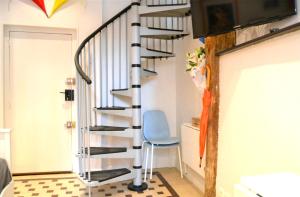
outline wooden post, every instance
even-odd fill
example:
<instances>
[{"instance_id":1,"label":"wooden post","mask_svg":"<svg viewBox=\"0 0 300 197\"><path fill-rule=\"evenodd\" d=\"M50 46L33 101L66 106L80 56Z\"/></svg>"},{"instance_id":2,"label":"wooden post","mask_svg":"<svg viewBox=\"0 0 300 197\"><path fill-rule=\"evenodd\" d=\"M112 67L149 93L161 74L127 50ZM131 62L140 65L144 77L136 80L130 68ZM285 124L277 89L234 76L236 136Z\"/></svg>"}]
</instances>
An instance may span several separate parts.
<instances>
[{"instance_id":1,"label":"wooden post","mask_svg":"<svg viewBox=\"0 0 300 197\"><path fill-rule=\"evenodd\" d=\"M219 111L219 58L216 53L234 46L236 37L234 32L225 34L206 38L206 44L205 42L206 51L207 63L210 68L211 73L211 77L209 89L212 95L212 102L211 107L209 112L209 116L207 136L206 149L206 157L205 180L205 197L216 197L216 188L217 168L218 146L218 133Z\"/></svg>"}]
</instances>

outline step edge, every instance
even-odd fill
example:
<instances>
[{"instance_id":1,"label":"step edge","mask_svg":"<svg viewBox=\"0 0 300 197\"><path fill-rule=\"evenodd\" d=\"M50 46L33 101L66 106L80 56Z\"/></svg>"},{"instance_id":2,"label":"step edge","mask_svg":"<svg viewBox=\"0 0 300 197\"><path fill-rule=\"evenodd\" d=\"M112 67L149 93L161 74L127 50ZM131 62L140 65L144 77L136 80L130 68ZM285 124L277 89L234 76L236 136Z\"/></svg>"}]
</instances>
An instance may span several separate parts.
<instances>
[{"instance_id":1,"label":"step edge","mask_svg":"<svg viewBox=\"0 0 300 197\"><path fill-rule=\"evenodd\" d=\"M83 179L84 178L78 175L78 177L82 183L83 183L88 186L93 187L105 185L111 183L118 181L120 181L117 179L120 179L122 177L127 178L123 180L127 180L134 179L135 175L135 173L133 169L127 169L131 171L130 173L123 175L112 179L106 180L108 181L99 182L95 181L89 182L88 181Z\"/></svg>"},{"instance_id":2,"label":"step edge","mask_svg":"<svg viewBox=\"0 0 300 197\"><path fill-rule=\"evenodd\" d=\"M178 4L161 4L155 5L157 4L149 5L145 5L148 7L161 7L176 6L180 6L189 5L189 3L182 3Z\"/></svg>"}]
</instances>

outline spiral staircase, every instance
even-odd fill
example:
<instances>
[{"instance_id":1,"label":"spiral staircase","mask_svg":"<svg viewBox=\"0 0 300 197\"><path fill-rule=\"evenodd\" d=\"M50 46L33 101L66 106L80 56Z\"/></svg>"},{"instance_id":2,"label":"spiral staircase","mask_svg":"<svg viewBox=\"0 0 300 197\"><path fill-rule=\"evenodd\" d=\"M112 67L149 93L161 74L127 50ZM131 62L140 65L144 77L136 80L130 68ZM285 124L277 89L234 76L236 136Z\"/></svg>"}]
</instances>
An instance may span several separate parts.
<instances>
[{"instance_id":1,"label":"spiral staircase","mask_svg":"<svg viewBox=\"0 0 300 197\"><path fill-rule=\"evenodd\" d=\"M78 142L79 174L83 182L92 187L127 180L134 180L127 188L134 191L142 191L147 188L147 184L142 182L142 141L141 104L141 90L143 79L157 76L156 67L157 62L174 57L174 41L188 35L188 17L190 13L190 3L186 0L148 0L142 1L132 0L132 3L109 20L96 30L81 43L75 55L75 63L77 72L78 134L79 138ZM133 165L131 169L124 168L95 171L91 168L91 159L133 159ZM95 135L128 138L132 139L132 147L99 147L91 146L91 141ZM100 117L105 115L122 117L127 119L130 126L103 125Z\"/></svg>"}]
</instances>

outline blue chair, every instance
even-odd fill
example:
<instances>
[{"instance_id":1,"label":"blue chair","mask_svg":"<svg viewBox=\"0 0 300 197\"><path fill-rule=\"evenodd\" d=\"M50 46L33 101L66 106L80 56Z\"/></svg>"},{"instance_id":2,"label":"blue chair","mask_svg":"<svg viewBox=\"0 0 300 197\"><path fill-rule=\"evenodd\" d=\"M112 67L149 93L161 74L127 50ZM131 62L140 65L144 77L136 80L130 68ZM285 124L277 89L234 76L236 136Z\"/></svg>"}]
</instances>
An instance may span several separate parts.
<instances>
[{"instance_id":1,"label":"blue chair","mask_svg":"<svg viewBox=\"0 0 300 197\"><path fill-rule=\"evenodd\" d=\"M152 179L153 169L153 164L154 148L177 148L179 160L181 176L183 179L182 166L180 147L180 142L179 138L170 136L170 131L166 116L165 116L164 112L157 110L153 110L151 111L146 111L143 116L143 130L144 138L143 147L146 151L145 164L145 170L144 181L146 182L147 177L149 149L151 146L151 154L150 179Z\"/></svg>"}]
</instances>

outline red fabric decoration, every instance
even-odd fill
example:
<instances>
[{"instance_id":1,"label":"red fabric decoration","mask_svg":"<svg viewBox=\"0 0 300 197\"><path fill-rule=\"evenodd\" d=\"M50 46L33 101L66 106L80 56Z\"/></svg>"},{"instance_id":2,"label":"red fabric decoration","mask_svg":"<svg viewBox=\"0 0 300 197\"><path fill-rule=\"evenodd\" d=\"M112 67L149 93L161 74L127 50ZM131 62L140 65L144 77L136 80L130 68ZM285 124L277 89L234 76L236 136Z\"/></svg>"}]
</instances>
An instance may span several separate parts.
<instances>
[{"instance_id":1,"label":"red fabric decoration","mask_svg":"<svg viewBox=\"0 0 300 197\"><path fill-rule=\"evenodd\" d=\"M45 5L44 0L31 0L38 6L39 6L46 15L48 18L48 16Z\"/></svg>"},{"instance_id":2,"label":"red fabric decoration","mask_svg":"<svg viewBox=\"0 0 300 197\"><path fill-rule=\"evenodd\" d=\"M203 108L200 120L200 140L199 138L200 144L200 151L199 149L200 155L200 168L204 154L206 142L208 125L209 111L211 105L212 95L211 97L211 92L207 89L205 89L202 102L203 102L203 104L202 108Z\"/></svg>"}]
</instances>

